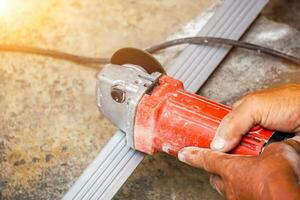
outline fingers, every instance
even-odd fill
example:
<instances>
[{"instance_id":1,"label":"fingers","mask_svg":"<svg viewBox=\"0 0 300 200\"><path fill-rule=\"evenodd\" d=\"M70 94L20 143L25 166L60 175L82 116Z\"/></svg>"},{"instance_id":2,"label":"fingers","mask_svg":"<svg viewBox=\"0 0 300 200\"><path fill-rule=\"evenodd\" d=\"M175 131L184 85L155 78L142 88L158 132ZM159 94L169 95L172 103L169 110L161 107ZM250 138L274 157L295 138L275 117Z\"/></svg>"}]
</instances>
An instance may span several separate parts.
<instances>
[{"instance_id":1,"label":"fingers","mask_svg":"<svg viewBox=\"0 0 300 200\"><path fill-rule=\"evenodd\" d=\"M186 147L181 150L178 154L178 158L179 160L197 168L201 168L211 173L217 174L221 175L227 169L228 165L228 160L233 156L219 152L215 152L209 149L194 147Z\"/></svg>"},{"instance_id":2,"label":"fingers","mask_svg":"<svg viewBox=\"0 0 300 200\"><path fill-rule=\"evenodd\" d=\"M225 185L223 181L220 176L216 175L211 175L210 178L210 183L213 188L222 196L224 196L225 192Z\"/></svg>"},{"instance_id":3,"label":"fingers","mask_svg":"<svg viewBox=\"0 0 300 200\"><path fill-rule=\"evenodd\" d=\"M220 176L224 173L231 173L227 171L229 163L229 158L233 156L219 152L215 152L209 149L204 148L192 147L186 147L181 150L178 154L178 156L179 160L188 164L195 167L201 168L211 173L213 173L214 174L210 176L210 183L213 188L222 196L224 196L225 192L225 185L221 177ZM215 174L220 174L218 175L213 175Z\"/></svg>"},{"instance_id":4,"label":"fingers","mask_svg":"<svg viewBox=\"0 0 300 200\"><path fill-rule=\"evenodd\" d=\"M222 121L211 144L211 149L224 152L232 150L240 141L242 136L248 132L250 128L251 128L257 124L269 129L290 132L300 132L300 92L300 85L293 84L289 84L277 88L273 88L256 92L246 96L235 103L232 110Z\"/></svg>"},{"instance_id":5,"label":"fingers","mask_svg":"<svg viewBox=\"0 0 300 200\"><path fill-rule=\"evenodd\" d=\"M215 136L211 144L211 149L217 151L226 152L232 150L240 141L243 135L247 133L249 129L256 125L256 124L260 123L261 117L261 108L260 110L261 104L258 98L254 98L253 96L249 96L238 101L234 106L233 110L223 119L218 128Z\"/></svg>"}]
</instances>

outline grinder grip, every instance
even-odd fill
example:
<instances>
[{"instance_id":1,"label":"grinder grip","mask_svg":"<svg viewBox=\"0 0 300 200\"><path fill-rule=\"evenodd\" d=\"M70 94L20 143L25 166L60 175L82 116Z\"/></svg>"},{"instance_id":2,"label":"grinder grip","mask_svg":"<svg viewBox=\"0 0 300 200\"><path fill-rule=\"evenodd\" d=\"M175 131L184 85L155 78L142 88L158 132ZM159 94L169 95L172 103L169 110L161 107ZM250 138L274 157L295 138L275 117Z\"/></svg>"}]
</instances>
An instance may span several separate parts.
<instances>
[{"instance_id":1,"label":"grinder grip","mask_svg":"<svg viewBox=\"0 0 300 200\"><path fill-rule=\"evenodd\" d=\"M209 148L210 144L221 121L232 108L215 102L201 96L189 93L184 91L182 82L167 76L163 75L159 80L158 84L150 94L145 94L140 101L137 108L136 113L134 129L134 144L136 149L149 154L162 151L172 155L176 156L179 150L187 146L193 146ZM272 136L274 132L263 128L259 126L255 126L243 137L240 144L233 150L229 153L249 155L258 155L262 150L264 146Z\"/></svg>"}]
</instances>

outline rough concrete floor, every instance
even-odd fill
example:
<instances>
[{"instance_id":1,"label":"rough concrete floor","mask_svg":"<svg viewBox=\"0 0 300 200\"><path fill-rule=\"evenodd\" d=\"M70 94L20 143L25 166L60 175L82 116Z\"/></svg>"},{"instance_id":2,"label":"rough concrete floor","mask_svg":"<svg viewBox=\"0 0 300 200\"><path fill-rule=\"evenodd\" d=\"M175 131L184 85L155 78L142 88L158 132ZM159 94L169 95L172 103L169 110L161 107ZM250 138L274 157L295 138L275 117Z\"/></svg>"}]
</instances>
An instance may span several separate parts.
<instances>
[{"instance_id":1,"label":"rough concrete floor","mask_svg":"<svg viewBox=\"0 0 300 200\"><path fill-rule=\"evenodd\" d=\"M38 56L0 52L0 185L0 199L60 199L77 178L109 139L116 129L106 120L99 113L95 103L95 74L99 71L67 62ZM126 46L134 46L144 48L150 45L164 40L170 35L176 32L186 23L216 1L210 0L205 1L197 0L186 1L180 0L150 1L146 0L135 1L109 0L68 0L64 1L54 0L41 1L37 0L7 0L7 5L0 4L0 43L7 43L29 45L60 50L82 55L95 56L108 56L118 48Z\"/></svg>"},{"instance_id":2,"label":"rough concrete floor","mask_svg":"<svg viewBox=\"0 0 300 200\"><path fill-rule=\"evenodd\" d=\"M8 53L0 53L0 121L0 199L59 199L73 183L100 150L113 133L115 129L98 111L95 105L94 91L96 70L65 62L42 57ZM0 42L5 43L28 44L46 48L57 49L79 54L92 56L109 55L117 48L128 45L140 47L145 47L162 40L175 33L184 25L216 1L206 0L123 1L119 0L101 1L94 0L86 1L69 0L64 2L57 0L47 1L29 0L20 12L11 13L11 17L7 18L0 13ZM222 199L210 187L208 181L209 176L206 172L189 167L166 155L160 154L153 157L148 156L142 163L118 193L114 199ZM300 82L300 71L299 67L262 55L242 50L234 50L202 88L199 93L221 102L230 104L246 92L287 82ZM300 56L300 49L299 17L288 12L286 19L280 18L274 7L278 7L280 1L273 1L265 10L264 15L257 20L243 39L249 41L272 47L295 55ZM283 9L292 5L280 4ZM164 52L171 57L175 54ZM293 6L300 5L295 0ZM166 67L171 64L165 60Z\"/></svg>"}]
</instances>

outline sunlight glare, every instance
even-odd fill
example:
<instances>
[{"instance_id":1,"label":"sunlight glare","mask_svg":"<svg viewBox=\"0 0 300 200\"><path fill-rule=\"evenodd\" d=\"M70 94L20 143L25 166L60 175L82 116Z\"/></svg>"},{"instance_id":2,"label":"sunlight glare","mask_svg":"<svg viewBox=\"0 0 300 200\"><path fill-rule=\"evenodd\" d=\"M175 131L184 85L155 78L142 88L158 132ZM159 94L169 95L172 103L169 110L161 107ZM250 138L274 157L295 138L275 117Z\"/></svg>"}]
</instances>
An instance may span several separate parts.
<instances>
[{"instance_id":1,"label":"sunlight glare","mask_svg":"<svg viewBox=\"0 0 300 200\"><path fill-rule=\"evenodd\" d=\"M3 17L7 17L7 16L11 11L11 7L10 0L0 0L0 16Z\"/></svg>"},{"instance_id":2,"label":"sunlight glare","mask_svg":"<svg viewBox=\"0 0 300 200\"><path fill-rule=\"evenodd\" d=\"M0 37L10 35L20 33L20 31L31 30L38 27L43 25L43 20L46 19L52 6L59 0L0 0Z\"/></svg>"}]
</instances>

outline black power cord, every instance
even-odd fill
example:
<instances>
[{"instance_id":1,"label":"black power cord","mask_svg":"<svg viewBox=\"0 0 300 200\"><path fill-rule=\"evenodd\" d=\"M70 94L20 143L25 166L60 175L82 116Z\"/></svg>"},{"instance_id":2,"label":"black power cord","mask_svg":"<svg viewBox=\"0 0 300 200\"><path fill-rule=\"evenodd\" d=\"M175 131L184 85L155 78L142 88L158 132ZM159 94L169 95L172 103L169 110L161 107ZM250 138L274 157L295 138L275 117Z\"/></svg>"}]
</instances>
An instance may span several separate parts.
<instances>
[{"instance_id":1,"label":"black power cord","mask_svg":"<svg viewBox=\"0 0 300 200\"><path fill-rule=\"evenodd\" d=\"M149 52L149 53L153 53L166 48L177 45L184 44L189 43L187 44L206 45L224 45L234 47L241 48L258 52L258 53L262 53L266 54L286 60L295 64L300 65L300 58L291 55L266 47L246 42L228 39L223 38L209 37L185 37L187 38L183 38L171 40L157 45L155 45L145 50Z\"/></svg>"},{"instance_id":2,"label":"black power cord","mask_svg":"<svg viewBox=\"0 0 300 200\"><path fill-rule=\"evenodd\" d=\"M223 38L211 37L184 37L186 38L181 38L168 41L151 47L144 50L150 53L154 53L163 49L177 45L185 44L206 45L212 46L223 45L233 47L241 48L254 51L261 53L267 54L272 56L280 58L298 65L300 65L300 58L269 48L254 44L246 42L228 39ZM33 47L26 46L12 45L0 45L0 51L18 52L31 54L35 54L44 56L48 56L54 58L66 60L77 63L82 64L90 65L91 64L105 64L110 62L109 58L88 57L76 55L64 52L54 50L50 50Z\"/></svg>"},{"instance_id":3,"label":"black power cord","mask_svg":"<svg viewBox=\"0 0 300 200\"><path fill-rule=\"evenodd\" d=\"M51 50L34 47L27 46L11 45L0 45L0 51L15 52L17 52L29 54L34 54L39 55L46 56L58 59L67 60L75 63L82 64L105 64L110 62L110 58L103 58L91 57L81 56L64 52L59 51L55 50Z\"/></svg>"}]
</instances>

